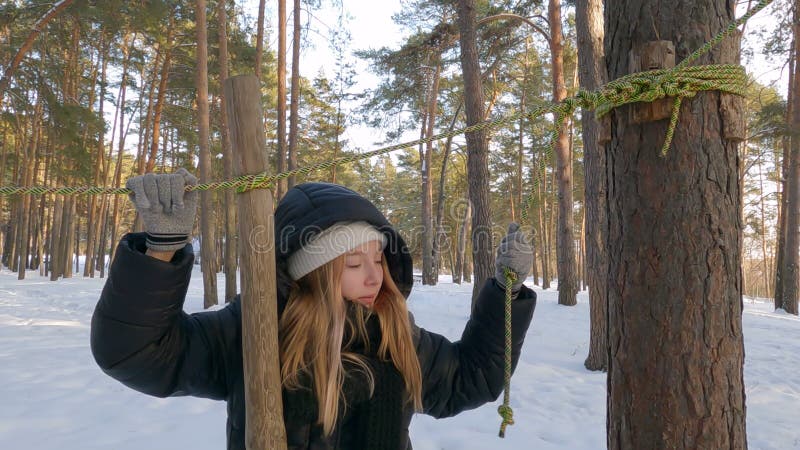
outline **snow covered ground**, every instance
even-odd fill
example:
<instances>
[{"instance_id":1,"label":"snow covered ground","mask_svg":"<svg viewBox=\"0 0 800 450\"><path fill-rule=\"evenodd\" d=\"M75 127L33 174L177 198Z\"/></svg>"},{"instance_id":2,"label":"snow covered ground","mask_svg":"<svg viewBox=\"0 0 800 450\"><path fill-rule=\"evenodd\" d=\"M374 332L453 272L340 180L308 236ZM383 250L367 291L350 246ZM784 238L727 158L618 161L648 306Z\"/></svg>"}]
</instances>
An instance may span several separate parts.
<instances>
[{"instance_id":1,"label":"snow covered ground","mask_svg":"<svg viewBox=\"0 0 800 450\"><path fill-rule=\"evenodd\" d=\"M89 449L220 449L225 447L225 403L193 398L155 399L128 389L102 373L95 364L89 349L89 328L91 315L104 280L78 278L51 282L32 272L21 282L6 269L0 270L0 449ZM605 374L585 371L583 364L588 345L588 301L585 292L579 295L577 307L557 306L557 292L538 290L539 302L517 372L512 380L512 401L516 424L508 428L506 439L496 438L500 422L495 403L450 419L436 420L419 414L412 423L412 440L416 450L541 449L595 450L605 448ZM747 426L749 449L759 450L800 448L800 433L795 422L800 415L800 319L773 311L770 303L745 300L744 324L746 355ZM454 285L444 276L437 287L417 286L409 302L419 325L457 339L468 316L471 285ZM193 276L186 307L190 312L202 309L202 283L199 270Z\"/></svg>"}]
</instances>

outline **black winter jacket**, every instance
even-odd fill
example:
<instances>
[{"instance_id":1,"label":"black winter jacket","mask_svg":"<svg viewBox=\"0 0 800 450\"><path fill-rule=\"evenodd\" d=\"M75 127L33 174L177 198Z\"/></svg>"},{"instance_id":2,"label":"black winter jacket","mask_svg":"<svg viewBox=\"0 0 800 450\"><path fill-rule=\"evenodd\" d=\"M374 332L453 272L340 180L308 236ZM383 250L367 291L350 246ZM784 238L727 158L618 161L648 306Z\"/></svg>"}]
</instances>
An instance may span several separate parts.
<instances>
[{"instance_id":1,"label":"black winter jacket","mask_svg":"<svg viewBox=\"0 0 800 450\"><path fill-rule=\"evenodd\" d=\"M159 397L189 395L227 401L228 420L227 425L228 449L244 449L245 408L241 342L241 320L239 298L217 311L188 314L182 310L195 256L190 245L177 252L169 263L145 255L145 234L129 234L122 238L92 319L91 346L96 361L104 372L135 390ZM504 291L491 278L482 289L474 313L470 318L459 341L454 343L441 336L412 325L423 379L423 412L438 418L447 417L497 399L502 390L504 359ZM276 211L276 230L284 230L284 236L276 236L279 286L278 305L282 312L289 283L283 272L286 257L313 234L301 230L316 227L319 231L340 220L367 220L390 237L385 253L394 280L407 296L411 286L411 260L404 242L375 207L355 193L339 186L320 183L307 183L290 190ZM348 437L341 421L331 437L324 437L318 424L301 422L285 416L289 449L355 450L347 448ZM513 305L513 362L515 367L535 307L536 295L524 285ZM407 431L414 411L407 407L403 414L401 449L411 449Z\"/></svg>"}]
</instances>

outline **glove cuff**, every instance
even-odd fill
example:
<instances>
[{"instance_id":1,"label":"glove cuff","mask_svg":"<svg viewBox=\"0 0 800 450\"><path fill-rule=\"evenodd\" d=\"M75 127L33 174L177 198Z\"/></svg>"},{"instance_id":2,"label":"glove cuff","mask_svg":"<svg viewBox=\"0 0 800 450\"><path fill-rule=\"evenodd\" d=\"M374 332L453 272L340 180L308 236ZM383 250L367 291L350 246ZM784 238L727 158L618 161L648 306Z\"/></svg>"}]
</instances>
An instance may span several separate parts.
<instances>
[{"instance_id":1,"label":"glove cuff","mask_svg":"<svg viewBox=\"0 0 800 450\"><path fill-rule=\"evenodd\" d=\"M189 242L189 236L185 234L154 233L146 232L146 246L151 249L157 251L176 251L181 249Z\"/></svg>"}]
</instances>

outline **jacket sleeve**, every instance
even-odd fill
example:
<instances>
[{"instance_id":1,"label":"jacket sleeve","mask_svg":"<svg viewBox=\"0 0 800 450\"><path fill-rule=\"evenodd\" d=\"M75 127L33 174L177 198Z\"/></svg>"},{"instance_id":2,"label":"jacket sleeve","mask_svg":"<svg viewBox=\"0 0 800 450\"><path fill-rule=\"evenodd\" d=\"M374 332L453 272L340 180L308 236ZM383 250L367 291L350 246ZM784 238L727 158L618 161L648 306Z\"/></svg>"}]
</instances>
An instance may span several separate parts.
<instances>
[{"instance_id":1,"label":"jacket sleeve","mask_svg":"<svg viewBox=\"0 0 800 450\"><path fill-rule=\"evenodd\" d=\"M241 362L241 335L239 320L239 302L234 302L220 310L189 315L182 310L192 270L194 256L190 245L177 252L170 263L144 255L144 234L130 234L123 237L119 245L106 282L92 318L91 329L91 349L97 363L105 373L135 390L159 397L187 395L217 399L226 399L228 366Z\"/></svg>"},{"instance_id":2,"label":"jacket sleeve","mask_svg":"<svg viewBox=\"0 0 800 450\"><path fill-rule=\"evenodd\" d=\"M474 310L458 342L450 342L443 336L415 327L418 354L422 375L423 412L437 418L448 417L497 399L502 391L504 382L505 347L504 292L492 278L487 281L480 293ZM531 321L536 302L536 294L524 285L517 298L512 304L512 370L516 367L526 333Z\"/></svg>"}]
</instances>

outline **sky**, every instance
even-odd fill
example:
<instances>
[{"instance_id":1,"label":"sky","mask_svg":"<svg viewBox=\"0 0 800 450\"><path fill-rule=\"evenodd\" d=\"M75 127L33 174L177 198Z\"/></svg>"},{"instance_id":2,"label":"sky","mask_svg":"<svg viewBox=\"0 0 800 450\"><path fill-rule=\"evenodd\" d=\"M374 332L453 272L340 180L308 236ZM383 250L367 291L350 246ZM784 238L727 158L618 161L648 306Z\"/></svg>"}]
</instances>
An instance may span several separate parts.
<instances>
[{"instance_id":1,"label":"sky","mask_svg":"<svg viewBox=\"0 0 800 450\"><path fill-rule=\"evenodd\" d=\"M346 14L350 16L349 23L351 38L350 51L399 46L403 38L402 30L391 20L391 15L401 7L400 3L392 1L358 0L341 0ZM309 15L305 8L302 16L304 25L310 20L310 27L319 30L303 36L311 40L312 45L301 50L300 74L310 79L318 75L321 68L329 78L334 76L335 61L329 50L327 42L327 29L335 27L340 10L329 6L330 0L321 0L328 6ZM365 150L372 150L377 142L384 141L383 133L379 130L355 124L348 127L344 136L351 144L352 148L359 147ZM350 90L359 92L377 85L379 79L370 73L365 63L352 57L356 65L356 85ZM264 21L268 23L270 38L266 45L273 50L277 50L277 2L267 2ZM258 0L246 0L241 3L247 14L252 15L254 29L258 14ZM292 25L292 2L287 3L287 26L290 34ZM291 34L287 42L287 61L291 65Z\"/></svg>"}]
</instances>

